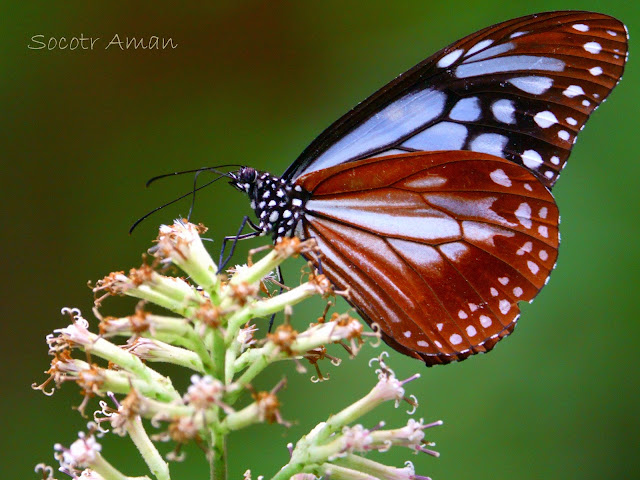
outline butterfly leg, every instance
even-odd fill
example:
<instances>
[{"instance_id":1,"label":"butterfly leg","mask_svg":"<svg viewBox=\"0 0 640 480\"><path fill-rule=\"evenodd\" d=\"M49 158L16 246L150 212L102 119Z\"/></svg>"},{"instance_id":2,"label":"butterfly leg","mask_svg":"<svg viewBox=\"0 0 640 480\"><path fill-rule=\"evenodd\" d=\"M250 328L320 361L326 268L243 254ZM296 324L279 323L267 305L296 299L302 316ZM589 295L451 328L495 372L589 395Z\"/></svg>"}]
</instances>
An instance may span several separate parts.
<instances>
[{"instance_id":1,"label":"butterfly leg","mask_svg":"<svg viewBox=\"0 0 640 480\"><path fill-rule=\"evenodd\" d=\"M323 274L322 261L321 255L320 255L315 254L315 259L317 263L317 269L319 274ZM302 238L299 240L304 241L305 241L309 239L313 239L315 242L315 238L314 236L310 236L308 237Z\"/></svg>"},{"instance_id":2,"label":"butterfly leg","mask_svg":"<svg viewBox=\"0 0 640 480\"><path fill-rule=\"evenodd\" d=\"M250 220L248 216L244 216L239 229L236 235L224 237L218 263L218 273L220 273L226 266L232 258L237 242L244 239L253 238L262 235L262 233L256 225ZM227 241L232 241L230 252L226 258L224 257ZM255 231L245 234L241 233L247 224Z\"/></svg>"},{"instance_id":3,"label":"butterfly leg","mask_svg":"<svg viewBox=\"0 0 640 480\"><path fill-rule=\"evenodd\" d=\"M280 283L280 287L279 294L283 294L282 293L284 289L284 280L281 268L279 265L277 268L277 274L278 282ZM272 329L274 321L276 315L275 313L270 317L268 331L270 333Z\"/></svg>"}]
</instances>

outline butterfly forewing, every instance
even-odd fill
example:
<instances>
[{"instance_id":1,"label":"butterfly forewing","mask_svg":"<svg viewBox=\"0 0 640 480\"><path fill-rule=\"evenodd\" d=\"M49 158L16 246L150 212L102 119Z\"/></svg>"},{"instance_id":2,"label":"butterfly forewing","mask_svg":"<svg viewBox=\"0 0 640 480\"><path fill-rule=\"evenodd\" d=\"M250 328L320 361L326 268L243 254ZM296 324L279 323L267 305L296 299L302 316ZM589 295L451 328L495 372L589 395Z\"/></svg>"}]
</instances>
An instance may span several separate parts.
<instances>
[{"instance_id":1,"label":"butterfly forewing","mask_svg":"<svg viewBox=\"0 0 640 480\"><path fill-rule=\"evenodd\" d=\"M568 157L577 135L594 109L607 97L622 75L627 53L627 33L623 24L610 16L586 12L552 12L520 18L486 28L463 39L442 50L385 86L332 125L311 144L284 175L289 179L344 163L374 156L383 156L414 151L467 150L492 154L526 166L548 187L553 186Z\"/></svg>"},{"instance_id":2,"label":"butterfly forewing","mask_svg":"<svg viewBox=\"0 0 640 480\"><path fill-rule=\"evenodd\" d=\"M558 242L558 212L551 194L527 169L503 159L467 151L426 152L361 160L311 173L300 178L298 184L311 193L303 224L304 236L316 238L322 254L322 269L336 285L349 291L349 300L369 323L377 322L387 342L402 352L424 360L427 364L446 363L492 348L498 339L513 331L519 312L517 301L532 299L544 285L556 261Z\"/></svg>"}]
</instances>

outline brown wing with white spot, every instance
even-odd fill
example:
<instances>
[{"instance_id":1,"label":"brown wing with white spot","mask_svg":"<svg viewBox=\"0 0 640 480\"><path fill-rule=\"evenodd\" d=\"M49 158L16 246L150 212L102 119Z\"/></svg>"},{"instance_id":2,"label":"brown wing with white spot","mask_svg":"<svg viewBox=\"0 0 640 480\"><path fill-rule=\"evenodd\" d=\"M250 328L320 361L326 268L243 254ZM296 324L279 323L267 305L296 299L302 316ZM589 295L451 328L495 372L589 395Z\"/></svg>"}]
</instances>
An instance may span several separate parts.
<instances>
[{"instance_id":1,"label":"brown wing with white spot","mask_svg":"<svg viewBox=\"0 0 640 480\"><path fill-rule=\"evenodd\" d=\"M627 32L625 26L615 18L592 12L563 11L537 14L508 21L483 29L450 45L395 79L338 120L320 135L287 170L283 178L294 180L300 176L339 164L376 156L384 156L414 151L467 150L492 154L523 165L534 173L545 186L552 187L566 162L578 134L593 111L609 94L621 78L627 55Z\"/></svg>"},{"instance_id":2,"label":"brown wing with white spot","mask_svg":"<svg viewBox=\"0 0 640 480\"><path fill-rule=\"evenodd\" d=\"M322 269L336 286L349 291L349 300L367 322L379 325L388 344L405 354L422 359L429 365L461 360L472 354L487 351L513 330L519 314L518 302L532 300L547 281L557 256L558 240L558 211L551 193L526 169L512 162L484 154L465 151L406 154L358 161L305 175L295 182L313 195L305 206L304 235L316 239L322 252Z\"/></svg>"}]
</instances>

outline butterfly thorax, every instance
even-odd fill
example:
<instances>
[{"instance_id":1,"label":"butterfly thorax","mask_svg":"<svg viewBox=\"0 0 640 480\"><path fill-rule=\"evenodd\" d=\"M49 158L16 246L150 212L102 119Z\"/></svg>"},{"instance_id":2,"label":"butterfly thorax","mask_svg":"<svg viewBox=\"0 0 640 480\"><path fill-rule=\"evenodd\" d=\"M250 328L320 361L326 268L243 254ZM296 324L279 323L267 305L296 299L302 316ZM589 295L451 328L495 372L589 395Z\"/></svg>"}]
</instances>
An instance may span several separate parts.
<instances>
[{"instance_id":1,"label":"butterfly thorax","mask_svg":"<svg viewBox=\"0 0 640 480\"><path fill-rule=\"evenodd\" d=\"M249 167L243 167L238 171L231 174L233 180L229 183L249 196L251 203L251 207L254 211L259 221L257 226L262 236L271 233L274 239L289 236L293 236L304 214L304 205L311 194L291 182L273 175L267 172L261 172Z\"/></svg>"}]
</instances>

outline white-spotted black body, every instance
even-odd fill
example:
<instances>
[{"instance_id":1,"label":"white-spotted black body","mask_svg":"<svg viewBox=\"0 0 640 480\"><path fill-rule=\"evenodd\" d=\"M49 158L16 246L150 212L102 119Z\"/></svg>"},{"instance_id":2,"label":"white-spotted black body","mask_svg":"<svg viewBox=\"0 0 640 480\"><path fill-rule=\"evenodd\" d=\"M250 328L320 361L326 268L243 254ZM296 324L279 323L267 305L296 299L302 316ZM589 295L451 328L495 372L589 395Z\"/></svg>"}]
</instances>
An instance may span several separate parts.
<instances>
[{"instance_id":1,"label":"white-spotted black body","mask_svg":"<svg viewBox=\"0 0 640 480\"><path fill-rule=\"evenodd\" d=\"M243 167L236 172L230 173L232 180L230 184L250 197L251 207L254 211L258 220L257 226L261 235L271 234L275 240L279 238L294 235L304 214L304 206L310 194L297 185L292 184L283 179L274 176L267 172L261 172L249 167Z\"/></svg>"}]
</instances>

